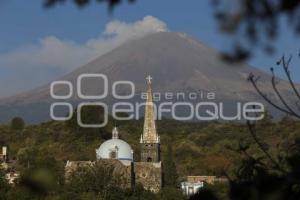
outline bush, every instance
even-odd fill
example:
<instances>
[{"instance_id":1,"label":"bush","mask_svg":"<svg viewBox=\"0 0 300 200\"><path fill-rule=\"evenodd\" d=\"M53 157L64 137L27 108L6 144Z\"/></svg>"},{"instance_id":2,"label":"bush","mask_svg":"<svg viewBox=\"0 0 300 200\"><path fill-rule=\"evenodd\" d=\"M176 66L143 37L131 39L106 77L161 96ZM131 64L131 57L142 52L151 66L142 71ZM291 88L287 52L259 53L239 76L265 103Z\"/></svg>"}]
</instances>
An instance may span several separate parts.
<instances>
[{"instance_id":1,"label":"bush","mask_svg":"<svg viewBox=\"0 0 300 200\"><path fill-rule=\"evenodd\" d=\"M11 125L10 123L11 129L16 130L23 130L25 126L25 123L23 119L19 117L14 117L11 121Z\"/></svg>"}]
</instances>

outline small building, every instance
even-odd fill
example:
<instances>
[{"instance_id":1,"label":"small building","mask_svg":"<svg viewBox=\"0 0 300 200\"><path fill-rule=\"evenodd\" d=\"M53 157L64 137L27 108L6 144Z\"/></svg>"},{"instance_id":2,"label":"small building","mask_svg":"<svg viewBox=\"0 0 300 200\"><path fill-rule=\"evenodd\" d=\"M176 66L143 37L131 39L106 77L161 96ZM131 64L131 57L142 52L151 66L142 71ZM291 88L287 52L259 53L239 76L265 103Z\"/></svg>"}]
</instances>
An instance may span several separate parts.
<instances>
[{"instance_id":1,"label":"small building","mask_svg":"<svg viewBox=\"0 0 300 200\"><path fill-rule=\"evenodd\" d=\"M6 163L8 159L7 148L8 147L4 146L2 148L2 152L0 154L0 162L2 163Z\"/></svg>"},{"instance_id":2,"label":"small building","mask_svg":"<svg viewBox=\"0 0 300 200\"><path fill-rule=\"evenodd\" d=\"M197 193L199 190L205 186L205 184L209 184L212 185L216 183L227 183L228 181L228 179L224 177L210 176L187 176L186 179L187 180L183 182L182 181L180 186L183 193L186 195L190 196Z\"/></svg>"},{"instance_id":3,"label":"small building","mask_svg":"<svg viewBox=\"0 0 300 200\"><path fill-rule=\"evenodd\" d=\"M216 180L216 176L187 176L187 182L194 182L192 183L199 182L204 182L208 184L214 184L215 180Z\"/></svg>"},{"instance_id":4,"label":"small building","mask_svg":"<svg viewBox=\"0 0 300 200\"><path fill-rule=\"evenodd\" d=\"M213 185L213 184L218 183L227 183L228 181L229 180L225 177L209 176L187 176L187 182L202 182Z\"/></svg>"},{"instance_id":5,"label":"small building","mask_svg":"<svg viewBox=\"0 0 300 200\"><path fill-rule=\"evenodd\" d=\"M183 193L184 194L188 196L190 196L196 194L200 189L204 187L204 182L201 181L197 182L189 182L185 181L187 182L181 182L181 185L180 186Z\"/></svg>"},{"instance_id":6,"label":"small building","mask_svg":"<svg viewBox=\"0 0 300 200\"><path fill-rule=\"evenodd\" d=\"M15 181L20 177L20 173L17 171L15 171L16 160L9 160L8 157L8 150L6 146L3 146L2 148L2 152L0 154L0 169L4 170L5 172L5 178L9 184L15 184Z\"/></svg>"}]
</instances>

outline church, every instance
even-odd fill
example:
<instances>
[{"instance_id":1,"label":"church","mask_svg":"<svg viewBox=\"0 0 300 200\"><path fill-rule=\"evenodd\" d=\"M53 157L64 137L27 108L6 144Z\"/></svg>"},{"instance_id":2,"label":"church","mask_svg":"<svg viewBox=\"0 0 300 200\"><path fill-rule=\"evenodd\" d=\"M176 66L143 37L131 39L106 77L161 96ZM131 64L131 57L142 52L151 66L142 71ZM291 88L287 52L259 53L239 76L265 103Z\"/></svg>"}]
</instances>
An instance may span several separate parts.
<instances>
[{"instance_id":1,"label":"church","mask_svg":"<svg viewBox=\"0 0 300 200\"><path fill-rule=\"evenodd\" d=\"M143 132L140 138L140 145L141 159L139 162L135 162L133 158L133 151L130 145L125 141L120 139L117 127L112 130L112 138L102 143L98 149L96 149L96 161L67 161L65 168L66 181L71 173L76 173L76 169L86 166L93 167L91 166L99 165L112 167L120 174L122 174L124 182L122 184L123 187L130 187L136 184L140 184L147 190L157 193L162 188L162 164L160 156L160 138L156 130L154 106L151 77L147 76L147 97L145 107L145 111Z\"/></svg>"}]
</instances>

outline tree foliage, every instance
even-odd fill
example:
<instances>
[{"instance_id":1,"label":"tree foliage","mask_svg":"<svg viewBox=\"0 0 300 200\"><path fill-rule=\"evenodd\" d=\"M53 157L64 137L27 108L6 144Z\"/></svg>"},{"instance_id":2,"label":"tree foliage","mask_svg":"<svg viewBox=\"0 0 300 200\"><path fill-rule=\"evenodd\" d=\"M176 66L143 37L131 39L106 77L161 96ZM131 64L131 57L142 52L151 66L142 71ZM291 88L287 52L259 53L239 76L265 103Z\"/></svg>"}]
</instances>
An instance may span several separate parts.
<instances>
[{"instance_id":1,"label":"tree foliage","mask_svg":"<svg viewBox=\"0 0 300 200\"><path fill-rule=\"evenodd\" d=\"M168 143L167 148L167 152L165 157L163 165L163 169L164 185L167 186L176 187L177 179L178 177L175 163L173 159L172 141L169 140Z\"/></svg>"},{"instance_id":2,"label":"tree foliage","mask_svg":"<svg viewBox=\"0 0 300 200\"><path fill-rule=\"evenodd\" d=\"M73 182L65 185L64 178L64 168L66 160L95 160L95 150L104 140L102 132L111 133L111 127L105 127L91 139L86 139L87 130L77 131L67 123L52 121L37 125L27 125L22 134L6 125L0 125L0 138L5 144L9 144L11 157L18 160L17 169L21 171L21 178L14 188L9 187L7 192L2 194L7 195L7 199L42 199L46 198L71 199L103 199L104 191L107 191L107 199L122 199L121 195L125 196L125 199L164 199L168 197L181 198L180 193L174 186L176 182L184 179L186 175L227 175L232 181L231 190L227 190L220 186L208 188L218 199L226 199L229 194L237 194L236 191L246 190L249 186L243 181L251 182L253 189L261 190L255 186L261 178L258 174L258 170L265 170L266 177L276 176L274 180L286 177L277 172L273 175L274 169L270 173L268 169L274 165L264 154L254 141L246 125L241 124L199 123L178 122L170 120L162 120L157 123L158 131L161 136L161 148L164 174L169 185L157 195L143 189L138 185L131 189L114 188L118 184L108 184L112 187L104 186L104 183L109 183L110 179L106 180L102 170L90 172L86 171L74 178ZM286 117L282 121L275 123L272 119L257 124L257 130L256 135L271 156L290 176L296 179L288 179L295 182L289 188L296 188L298 178L298 149L300 124L298 121ZM138 155L140 134L142 130L143 120L124 123L119 128L121 137L131 145L135 153ZM106 174L111 174L107 170Z\"/></svg>"},{"instance_id":3,"label":"tree foliage","mask_svg":"<svg viewBox=\"0 0 300 200\"><path fill-rule=\"evenodd\" d=\"M19 117L14 117L11 121L10 125L12 129L16 130L20 130L24 129L25 125L25 123L23 119Z\"/></svg>"}]
</instances>

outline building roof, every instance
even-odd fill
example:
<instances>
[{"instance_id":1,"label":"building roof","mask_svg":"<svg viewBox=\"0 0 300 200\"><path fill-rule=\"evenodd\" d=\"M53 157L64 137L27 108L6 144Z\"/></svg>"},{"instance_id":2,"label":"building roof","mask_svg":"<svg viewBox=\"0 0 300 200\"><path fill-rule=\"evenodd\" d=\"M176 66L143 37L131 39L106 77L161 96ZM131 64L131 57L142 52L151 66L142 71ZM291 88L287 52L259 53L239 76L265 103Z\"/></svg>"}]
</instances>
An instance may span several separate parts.
<instances>
[{"instance_id":1,"label":"building roof","mask_svg":"<svg viewBox=\"0 0 300 200\"><path fill-rule=\"evenodd\" d=\"M126 160L133 161L133 151L130 145L126 142L120 139L118 139L118 135L117 138L116 136L118 133L116 126L113 130L113 135L112 139L108 140L101 144L99 148L97 149L96 150L96 154L97 160L104 159L111 159Z\"/></svg>"}]
</instances>

